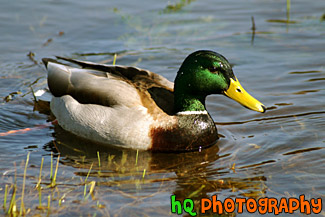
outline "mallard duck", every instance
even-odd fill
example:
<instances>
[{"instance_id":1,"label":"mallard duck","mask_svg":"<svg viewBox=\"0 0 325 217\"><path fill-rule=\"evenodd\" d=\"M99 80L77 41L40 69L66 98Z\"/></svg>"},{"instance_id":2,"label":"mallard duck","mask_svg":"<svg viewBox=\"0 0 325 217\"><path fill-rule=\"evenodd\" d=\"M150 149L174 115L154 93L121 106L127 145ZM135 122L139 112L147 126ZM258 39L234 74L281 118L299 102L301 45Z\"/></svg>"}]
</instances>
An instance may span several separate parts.
<instances>
[{"instance_id":1,"label":"mallard duck","mask_svg":"<svg viewBox=\"0 0 325 217\"><path fill-rule=\"evenodd\" d=\"M212 94L223 94L250 109L260 112L265 112L265 106L245 91L234 74L231 66L225 57L218 53L206 50L200 50L191 54L185 59L177 73L174 84L161 76L150 71L134 67L100 64L61 57L56 58L78 65L80 67L73 67L59 62L53 59L42 59L48 71L48 87L53 96L50 104L51 110L62 128L76 135L95 142L126 148L164 152L193 151L208 147L216 143L218 139L217 129L205 106L206 96Z\"/></svg>"}]
</instances>

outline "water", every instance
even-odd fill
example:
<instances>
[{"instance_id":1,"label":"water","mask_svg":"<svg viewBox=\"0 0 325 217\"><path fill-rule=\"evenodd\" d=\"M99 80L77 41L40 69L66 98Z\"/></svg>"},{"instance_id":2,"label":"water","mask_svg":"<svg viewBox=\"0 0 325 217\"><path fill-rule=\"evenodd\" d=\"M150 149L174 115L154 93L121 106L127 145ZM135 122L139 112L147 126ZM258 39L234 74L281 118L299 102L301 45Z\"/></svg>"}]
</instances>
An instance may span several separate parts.
<instances>
[{"instance_id":1,"label":"water","mask_svg":"<svg viewBox=\"0 0 325 217\"><path fill-rule=\"evenodd\" d=\"M176 199L192 198L197 208L201 198L217 195L220 200L227 198L294 197L304 194L306 198L324 198L325 190L324 160L325 154L324 90L325 70L325 21L321 21L325 7L325 1L292 1L290 19L296 23L288 24L271 20L286 20L286 4L275 0L259 1L164 1L155 2L115 1L24 1L8 1L0 5L0 46L2 52L0 56L0 98L12 96L0 104L0 133L18 129L35 128L32 130L0 137L0 181L0 202L3 203L5 185L12 187L16 172L18 198L21 194L24 169L27 153L31 152L27 174L24 200L26 209L29 213L46 215L46 211L37 210L38 192L34 188L37 183L42 156L44 160L42 176L42 204L47 207L47 196L51 196L51 211L52 215L69 216L75 214L105 216L166 216L171 215L170 195L176 195ZM118 53L117 64L133 65L151 70L173 80L180 64L189 53L201 49L210 49L225 55L234 66L234 72L248 92L265 104L269 110L263 115L244 108L223 96L208 96L207 107L214 120L222 137L216 145L199 153L161 154L114 149L90 145L48 122L51 118L47 113L35 110L31 90L38 91L47 87L44 66L39 63L41 58L60 55L97 62L112 62L114 52ZM55 163L59 152L60 158L56 188L45 188L50 181L51 152L53 152ZM96 185L93 195L84 200L84 182L91 167L87 182L94 181ZM256 25L255 35L252 34L252 15ZM49 102L51 95L45 94L40 98ZM30 52L36 55L32 59L26 55ZM101 164L99 167L97 150L100 154ZM245 209L241 216L250 216ZM35 129L37 125L49 126ZM290 216L282 212L281 216Z\"/></svg>"}]
</instances>

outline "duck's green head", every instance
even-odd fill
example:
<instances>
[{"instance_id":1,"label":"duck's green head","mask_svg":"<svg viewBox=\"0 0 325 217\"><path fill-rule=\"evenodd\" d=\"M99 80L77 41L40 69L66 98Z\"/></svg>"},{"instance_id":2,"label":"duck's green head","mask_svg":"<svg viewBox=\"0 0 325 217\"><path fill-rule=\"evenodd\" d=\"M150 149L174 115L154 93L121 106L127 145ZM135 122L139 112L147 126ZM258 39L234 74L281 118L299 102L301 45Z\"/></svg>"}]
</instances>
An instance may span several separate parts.
<instances>
[{"instance_id":1,"label":"duck's green head","mask_svg":"<svg viewBox=\"0 0 325 217\"><path fill-rule=\"evenodd\" d=\"M238 102L247 108L260 112L265 112L265 106L246 92L240 84L237 78L236 78L228 61L224 56L212 51L200 50L189 55L184 61L179 70L175 79L175 85L174 89L175 97L175 112L188 111L200 111L205 110L205 99L207 95L214 94L223 94Z\"/></svg>"}]
</instances>

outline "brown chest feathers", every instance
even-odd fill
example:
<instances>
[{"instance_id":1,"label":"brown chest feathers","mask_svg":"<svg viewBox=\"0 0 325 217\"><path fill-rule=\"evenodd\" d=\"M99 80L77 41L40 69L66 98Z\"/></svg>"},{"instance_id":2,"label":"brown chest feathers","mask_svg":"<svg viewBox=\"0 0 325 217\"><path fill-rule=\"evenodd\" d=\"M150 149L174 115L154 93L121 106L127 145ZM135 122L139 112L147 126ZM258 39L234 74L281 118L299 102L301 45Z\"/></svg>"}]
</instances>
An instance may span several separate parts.
<instances>
[{"instance_id":1,"label":"brown chest feathers","mask_svg":"<svg viewBox=\"0 0 325 217\"><path fill-rule=\"evenodd\" d=\"M218 139L218 135L217 130L213 121L209 114L193 114L191 115L179 115L177 122L174 126L165 127L155 127L150 130L150 136L152 139L152 143L151 150L154 151L176 152L183 151L197 151L201 149L206 148L216 143Z\"/></svg>"}]
</instances>

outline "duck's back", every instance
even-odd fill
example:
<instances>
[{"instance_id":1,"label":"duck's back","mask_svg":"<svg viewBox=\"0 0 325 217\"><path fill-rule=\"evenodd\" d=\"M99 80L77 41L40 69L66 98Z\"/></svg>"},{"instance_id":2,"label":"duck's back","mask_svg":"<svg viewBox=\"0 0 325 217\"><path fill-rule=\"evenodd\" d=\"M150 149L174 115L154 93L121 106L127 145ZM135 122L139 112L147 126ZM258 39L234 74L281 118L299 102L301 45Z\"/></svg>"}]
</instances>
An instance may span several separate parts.
<instances>
[{"instance_id":1,"label":"duck's back","mask_svg":"<svg viewBox=\"0 0 325 217\"><path fill-rule=\"evenodd\" d=\"M161 76L146 70L139 69L134 67L114 66L91 63L63 58L61 58L67 61L75 63L84 68L77 68L61 64L51 59L45 59L43 60L48 70L48 83L50 91L54 96L59 97L66 95L70 95L79 102L85 104L97 104L107 106L123 105L131 107L140 105L147 106L148 102L156 104L162 109L170 113L173 106L173 83Z\"/></svg>"}]
</instances>

